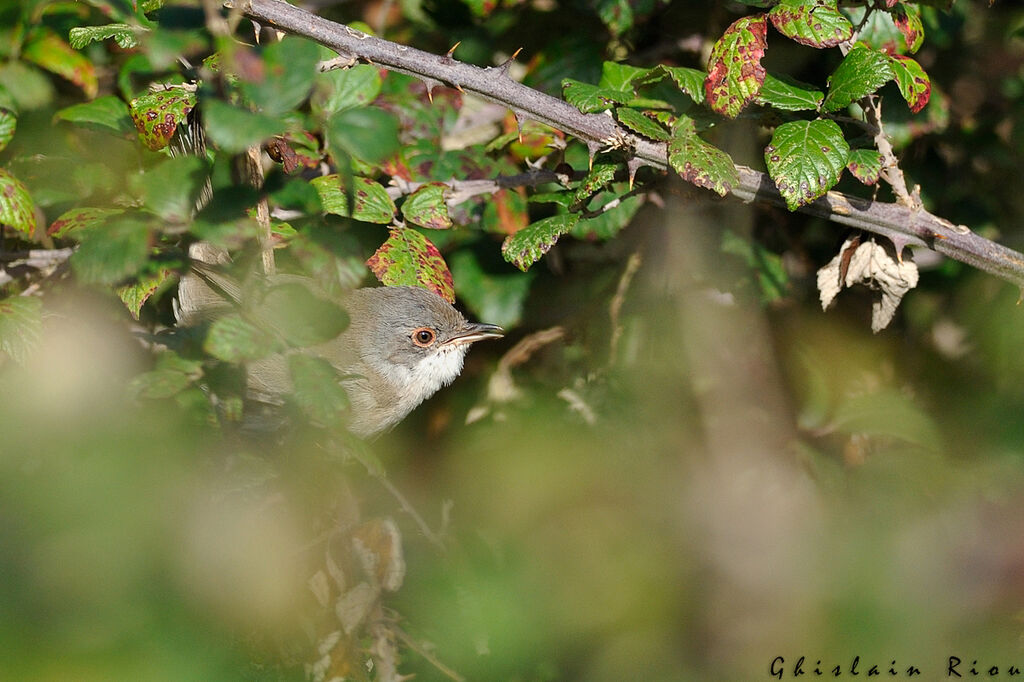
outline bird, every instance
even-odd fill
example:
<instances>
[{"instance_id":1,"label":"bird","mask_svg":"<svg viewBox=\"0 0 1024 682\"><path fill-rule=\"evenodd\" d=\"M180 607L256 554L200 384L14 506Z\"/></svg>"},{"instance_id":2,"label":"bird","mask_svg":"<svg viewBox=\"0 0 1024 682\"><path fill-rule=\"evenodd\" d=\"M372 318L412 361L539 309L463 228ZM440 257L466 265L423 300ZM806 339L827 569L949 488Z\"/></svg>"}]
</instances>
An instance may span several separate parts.
<instances>
[{"instance_id":1,"label":"bird","mask_svg":"<svg viewBox=\"0 0 1024 682\"><path fill-rule=\"evenodd\" d=\"M337 303L348 314L349 324L340 334L320 344L276 354L246 363L246 382L248 397L268 404L280 403L293 390L286 353L303 352L327 360L336 370L350 402L347 430L363 438L371 438L393 427L439 389L452 383L460 375L468 349L477 341L502 337L505 331L498 325L470 322L455 307L432 291L416 286L383 286L353 289L341 295ZM181 280L174 310L180 326L191 326L236 308L244 302L244 288L222 267L231 261L222 250L190 248L191 269ZM279 274L271 276L272 284L305 285L315 295L320 293L312 280L299 275Z\"/></svg>"}]
</instances>

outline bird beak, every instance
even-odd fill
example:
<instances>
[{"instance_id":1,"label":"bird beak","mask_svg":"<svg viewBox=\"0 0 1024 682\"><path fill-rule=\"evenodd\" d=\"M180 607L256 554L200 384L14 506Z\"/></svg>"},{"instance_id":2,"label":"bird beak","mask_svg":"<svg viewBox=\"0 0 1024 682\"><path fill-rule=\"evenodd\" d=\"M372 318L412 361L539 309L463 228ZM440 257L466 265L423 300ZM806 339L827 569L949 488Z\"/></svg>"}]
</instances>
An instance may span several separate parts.
<instances>
[{"instance_id":1,"label":"bird beak","mask_svg":"<svg viewBox=\"0 0 1024 682\"><path fill-rule=\"evenodd\" d=\"M466 325L465 327L445 342L444 345L459 345L472 343L483 339L503 337L505 332L500 326L490 324L476 323Z\"/></svg>"}]
</instances>

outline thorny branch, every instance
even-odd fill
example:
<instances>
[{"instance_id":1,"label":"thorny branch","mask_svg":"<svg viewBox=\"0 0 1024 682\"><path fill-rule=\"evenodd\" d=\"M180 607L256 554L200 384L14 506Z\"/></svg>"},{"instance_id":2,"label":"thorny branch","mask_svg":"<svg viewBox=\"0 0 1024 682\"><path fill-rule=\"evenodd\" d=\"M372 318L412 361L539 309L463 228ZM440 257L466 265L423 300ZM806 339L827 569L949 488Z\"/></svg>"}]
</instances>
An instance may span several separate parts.
<instances>
[{"instance_id":1,"label":"thorny branch","mask_svg":"<svg viewBox=\"0 0 1024 682\"><path fill-rule=\"evenodd\" d=\"M639 137L619 126L610 116L582 113L571 105L508 78L508 63L495 67L482 68L459 62L448 55L437 55L368 35L350 27L317 16L279 0L236 0L233 4L245 17L318 42L342 54L423 79L429 89L444 84L512 109L520 123L530 118L575 136L586 144L592 156L615 141L624 141L633 153L628 164L631 176L642 165L668 169L666 145ZM955 225L918 207L859 199L834 191L797 210L890 238L899 250L908 245L924 246L1024 288L1024 255L986 239L962 225ZM757 200L784 206L782 198L767 174L738 165L739 181L730 194L746 202Z\"/></svg>"}]
</instances>

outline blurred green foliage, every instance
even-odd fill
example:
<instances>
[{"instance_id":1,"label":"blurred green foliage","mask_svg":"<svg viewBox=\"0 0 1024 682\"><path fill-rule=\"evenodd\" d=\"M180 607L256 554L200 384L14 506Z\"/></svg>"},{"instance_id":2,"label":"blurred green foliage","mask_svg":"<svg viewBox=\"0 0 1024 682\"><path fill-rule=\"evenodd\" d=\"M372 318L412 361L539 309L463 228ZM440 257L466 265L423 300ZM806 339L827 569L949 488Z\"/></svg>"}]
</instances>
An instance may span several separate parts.
<instances>
[{"instance_id":1,"label":"blurred green foliage","mask_svg":"<svg viewBox=\"0 0 1024 682\"><path fill-rule=\"evenodd\" d=\"M0 679L303 679L326 636L354 611L320 603L314 577L331 574L328 558L363 521L393 517L403 538L406 582L331 660L365 662L380 622L402 633L400 670L424 680L448 679L435 659L465 680L766 680L774 657L833 665L918 666L926 679L941 678L950 655L988 667L1021 665L1024 463L1024 331L1018 291L985 274L918 254L922 276L890 331L869 334L870 297L850 292L826 315L818 307L813 275L843 241L835 225L796 214L708 200L710 193L640 171L634 196L616 151L589 167L586 146L544 126L518 128L508 111L478 108L459 92L365 65L318 73L311 66L335 55L298 37L254 48L251 34L211 36L199 2L0 2L0 258L75 245L70 264L36 262L5 286L0 305ZM461 378L394 430L367 446L332 428L345 399L323 362L295 355L296 394L287 421L253 433L243 417L239 361L265 354L268 344L306 345L334 332L338 312L326 301L276 307L279 338L263 341L252 314L223 317L208 333L170 335L172 302L189 243L202 238L233 249L239 271L256 269L259 192L238 176L233 155L277 133L283 142L264 179L278 268L312 275L325 292L370 282L370 256L390 280L453 290L474 316L510 329L509 340L473 349ZM326 5L321 14L439 54L461 40L457 58L490 66L524 45L523 82L615 113L626 126L669 138L681 155L695 139L743 163L760 164L773 131L744 117L726 123L701 109L706 54L733 22L769 3L603 1L599 3L415 1ZM1018 179L1024 154L1024 11L1010 3L961 3L946 11L931 3L902 3L925 31L914 57L932 81L929 104L913 116L895 81L881 85L887 131L929 210L1016 248L1024 247ZM750 106L786 122L807 120L844 57L769 35L767 92ZM440 183L515 175L537 161L578 171L569 187L510 188L447 205ZM148 142L183 135L191 121L194 88L209 144L207 155L172 157ZM864 37L872 48L908 52L907 35L876 14ZM837 189L862 197L890 197L845 175ZM132 121L166 105L161 117L144 141ZM153 82L178 88L172 104L148 90ZM214 199L194 212L209 176ZM871 142L844 129L851 147ZM392 191L422 182L422 193Z\"/></svg>"}]
</instances>

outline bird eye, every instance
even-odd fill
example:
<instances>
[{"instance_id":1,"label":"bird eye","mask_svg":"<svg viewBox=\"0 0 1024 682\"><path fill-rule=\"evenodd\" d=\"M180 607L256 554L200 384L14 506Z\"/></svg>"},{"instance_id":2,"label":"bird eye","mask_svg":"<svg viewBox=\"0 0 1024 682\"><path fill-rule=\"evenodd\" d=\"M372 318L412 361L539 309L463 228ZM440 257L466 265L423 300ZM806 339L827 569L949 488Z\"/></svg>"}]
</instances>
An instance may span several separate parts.
<instances>
[{"instance_id":1,"label":"bird eye","mask_svg":"<svg viewBox=\"0 0 1024 682\"><path fill-rule=\"evenodd\" d=\"M434 342L436 335L432 329L424 327L416 329L412 332L411 337L414 344L420 347L428 347Z\"/></svg>"}]
</instances>

